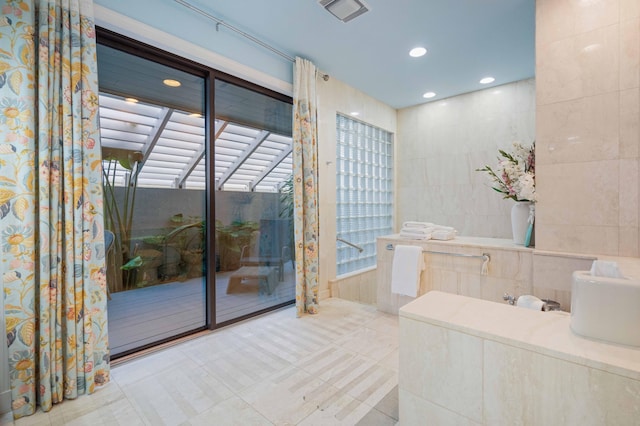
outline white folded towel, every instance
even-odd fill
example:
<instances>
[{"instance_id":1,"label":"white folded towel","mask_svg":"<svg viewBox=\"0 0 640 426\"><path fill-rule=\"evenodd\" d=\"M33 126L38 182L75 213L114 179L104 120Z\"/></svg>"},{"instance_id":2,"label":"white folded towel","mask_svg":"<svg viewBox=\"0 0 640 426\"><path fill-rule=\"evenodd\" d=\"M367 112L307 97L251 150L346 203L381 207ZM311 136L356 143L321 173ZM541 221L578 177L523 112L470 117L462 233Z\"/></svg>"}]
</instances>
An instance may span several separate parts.
<instances>
[{"instance_id":1,"label":"white folded towel","mask_svg":"<svg viewBox=\"0 0 640 426\"><path fill-rule=\"evenodd\" d=\"M424 267L422 248L418 246L414 246L396 245L394 252L392 267L391 288L392 293L416 297L420 284L421 273Z\"/></svg>"},{"instance_id":2,"label":"white folded towel","mask_svg":"<svg viewBox=\"0 0 640 426\"><path fill-rule=\"evenodd\" d=\"M430 233L426 233L416 232L407 231L403 229L400 233L399 236L402 238L408 239L423 240L428 240L432 237Z\"/></svg>"},{"instance_id":3,"label":"white folded towel","mask_svg":"<svg viewBox=\"0 0 640 426\"><path fill-rule=\"evenodd\" d=\"M407 221L403 223L403 228L427 228L434 227L435 225L431 223L423 222L411 221Z\"/></svg>"},{"instance_id":4,"label":"white folded towel","mask_svg":"<svg viewBox=\"0 0 640 426\"><path fill-rule=\"evenodd\" d=\"M457 234L457 231L453 230L450 231L448 230L435 229L431 234L431 239L436 240L450 240L455 238Z\"/></svg>"},{"instance_id":5,"label":"white folded towel","mask_svg":"<svg viewBox=\"0 0 640 426\"><path fill-rule=\"evenodd\" d=\"M402 227L401 232L413 234L417 234L428 235L436 229L436 228L432 227L424 228L420 228L414 227L416 228L408 227Z\"/></svg>"}]
</instances>

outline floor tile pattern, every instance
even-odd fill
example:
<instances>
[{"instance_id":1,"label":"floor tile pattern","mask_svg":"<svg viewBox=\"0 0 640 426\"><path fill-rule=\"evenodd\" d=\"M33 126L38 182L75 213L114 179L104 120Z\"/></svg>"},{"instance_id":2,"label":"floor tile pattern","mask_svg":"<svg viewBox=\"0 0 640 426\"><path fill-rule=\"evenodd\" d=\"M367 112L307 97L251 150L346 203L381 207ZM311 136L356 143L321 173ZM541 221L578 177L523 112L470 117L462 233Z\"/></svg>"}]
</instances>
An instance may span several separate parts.
<instances>
[{"instance_id":1,"label":"floor tile pattern","mask_svg":"<svg viewBox=\"0 0 640 426\"><path fill-rule=\"evenodd\" d=\"M295 318L295 307L288 307L175 345L113 367L111 383L96 393L57 405L48 413L40 412L15 422L15 426L46 425L303 425L392 425L397 423L398 345L398 317L378 312L375 307L337 299L329 299L321 302L319 314ZM11 424L5 415L0 421Z\"/></svg>"}]
</instances>

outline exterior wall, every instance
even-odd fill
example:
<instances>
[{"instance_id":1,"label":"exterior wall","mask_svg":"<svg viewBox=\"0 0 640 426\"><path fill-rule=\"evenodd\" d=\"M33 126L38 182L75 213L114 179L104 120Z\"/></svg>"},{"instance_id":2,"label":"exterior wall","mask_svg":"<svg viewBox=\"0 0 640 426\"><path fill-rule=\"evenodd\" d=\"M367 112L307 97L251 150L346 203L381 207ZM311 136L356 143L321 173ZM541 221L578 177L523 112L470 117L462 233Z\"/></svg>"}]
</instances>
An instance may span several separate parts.
<instances>
[{"instance_id":1,"label":"exterior wall","mask_svg":"<svg viewBox=\"0 0 640 426\"><path fill-rule=\"evenodd\" d=\"M164 189L158 188L137 188L133 220L133 233L134 237L152 235L165 232L170 225L169 219L174 215L182 213L184 217L203 217L205 213L204 199L205 195L204 191L197 190ZM258 222L262 219L277 219L280 211L280 195L276 193L260 193L221 191L214 192L216 205L216 217L223 225L227 225L236 220ZM117 187L115 190L117 199L122 199L123 188Z\"/></svg>"},{"instance_id":2,"label":"exterior wall","mask_svg":"<svg viewBox=\"0 0 640 426\"><path fill-rule=\"evenodd\" d=\"M638 257L640 253L638 196L639 185L640 107L640 3L636 0L578 1L537 0L536 5L536 90L537 177L538 202L536 216L536 247L540 249Z\"/></svg>"}]
</instances>

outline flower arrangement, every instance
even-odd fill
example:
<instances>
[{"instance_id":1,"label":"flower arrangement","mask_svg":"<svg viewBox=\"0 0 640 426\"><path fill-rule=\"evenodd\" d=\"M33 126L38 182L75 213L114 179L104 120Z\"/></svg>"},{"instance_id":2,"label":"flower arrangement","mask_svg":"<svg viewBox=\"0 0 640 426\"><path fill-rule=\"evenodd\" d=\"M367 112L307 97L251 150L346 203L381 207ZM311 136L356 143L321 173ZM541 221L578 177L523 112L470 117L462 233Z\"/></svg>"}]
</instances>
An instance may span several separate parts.
<instances>
[{"instance_id":1,"label":"flower arrangement","mask_svg":"<svg viewBox=\"0 0 640 426\"><path fill-rule=\"evenodd\" d=\"M526 147L518 142L514 142L512 154L503 150L499 150L500 155L498 165L495 170L488 166L475 170L480 171L487 172L492 179L494 185L492 188L496 191L503 194L503 198L509 198L515 201L526 201L535 202L535 150L535 141L530 147Z\"/></svg>"}]
</instances>

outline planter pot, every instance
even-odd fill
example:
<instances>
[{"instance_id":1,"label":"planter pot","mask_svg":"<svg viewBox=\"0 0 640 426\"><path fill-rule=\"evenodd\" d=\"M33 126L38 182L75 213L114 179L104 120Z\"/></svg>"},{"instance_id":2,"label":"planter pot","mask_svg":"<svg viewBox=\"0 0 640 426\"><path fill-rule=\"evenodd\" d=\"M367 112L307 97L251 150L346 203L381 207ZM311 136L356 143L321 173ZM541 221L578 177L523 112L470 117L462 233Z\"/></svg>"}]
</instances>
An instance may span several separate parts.
<instances>
[{"instance_id":1,"label":"planter pot","mask_svg":"<svg viewBox=\"0 0 640 426\"><path fill-rule=\"evenodd\" d=\"M511 216L512 232L514 243L520 245L524 245L529 224L528 220L532 206L532 202L516 202L513 206L511 212Z\"/></svg>"}]
</instances>

